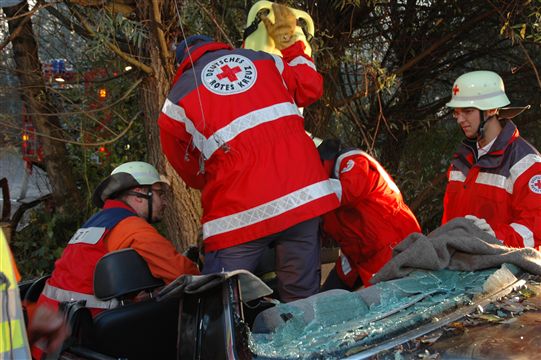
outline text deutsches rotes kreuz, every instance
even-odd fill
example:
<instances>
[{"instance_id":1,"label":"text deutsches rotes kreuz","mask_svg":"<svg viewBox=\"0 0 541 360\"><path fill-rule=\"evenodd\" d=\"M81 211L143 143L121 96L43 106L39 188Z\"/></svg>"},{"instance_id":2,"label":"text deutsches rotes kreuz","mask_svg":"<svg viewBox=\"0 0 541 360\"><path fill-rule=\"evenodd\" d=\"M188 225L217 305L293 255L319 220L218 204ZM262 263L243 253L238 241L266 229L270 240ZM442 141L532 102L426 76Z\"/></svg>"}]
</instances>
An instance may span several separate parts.
<instances>
[{"instance_id":1,"label":"text deutsches rotes kreuz","mask_svg":"<svg viewBox=\"0 0 541 360\"><path fill-rule=\"evenodd\" d=\"M252 87L257 78L257 71L253 62L244 56L236 55L226 55L215 60L206 65L203 70L201 76L203 85L211 92L221 95L228 95L240 93L246 91Z\"/></svg>"}]
</instances>

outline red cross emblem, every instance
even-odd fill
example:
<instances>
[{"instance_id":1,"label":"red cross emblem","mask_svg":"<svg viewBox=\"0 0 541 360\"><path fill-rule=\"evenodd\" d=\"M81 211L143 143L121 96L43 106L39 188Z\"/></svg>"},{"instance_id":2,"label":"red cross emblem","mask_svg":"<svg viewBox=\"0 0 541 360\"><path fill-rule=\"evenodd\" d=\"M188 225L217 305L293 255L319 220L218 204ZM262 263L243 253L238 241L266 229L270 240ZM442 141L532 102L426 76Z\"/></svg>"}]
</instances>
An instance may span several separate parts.
<instances>
[{"instance_id":1,"label":"red cross emblem","mask_svg":"<svg viewBox=\"0 0 541 360\"><path fill-rule=\"evenodd\" d=\"M453 95L454 95L456 96L459 92L460 90L458 86L456 84L453 88Z\"/></svg>"},{"instance_id":2,"label":"red cross emblem","mask_svg":"<svg viewBox=\"0 0 541 360\"><path fill-rule=\"evenodd\" d=\"M532 177L529 182L529 186L531 191L537 194L541 194L541 174L537 174Z\"/></svg>"},{"instance_id":3,"label":"red cross emblem","mask_svg":"<svg viewBox=\"0 0 541 360\"><path fill-rule=\"evenodd\" d=\"M238 80L236 73L240 72L241 70L239 66L233 67L235 68L230 68L229 65L225 65L220 68L222 71L222 73L216 75L219 80L226 78L231 82Z\"/></svg>"}]
</instances>

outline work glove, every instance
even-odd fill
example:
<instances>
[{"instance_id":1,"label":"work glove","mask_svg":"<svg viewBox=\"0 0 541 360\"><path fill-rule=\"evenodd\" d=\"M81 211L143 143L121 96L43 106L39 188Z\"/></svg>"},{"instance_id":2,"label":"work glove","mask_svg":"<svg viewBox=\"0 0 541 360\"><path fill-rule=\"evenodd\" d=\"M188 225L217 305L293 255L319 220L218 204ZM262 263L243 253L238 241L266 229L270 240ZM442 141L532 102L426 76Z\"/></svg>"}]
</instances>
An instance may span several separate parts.
<instances>
[{"instance_id":1,"label":"work glove","mask_svg":"<svg viewBox=\"0 0 541 360\"><path fill-rule=\"evenodd\" d=\"M183 253L183 255L193 262L196 263L198 262L199 258L199 248L196 246L189 246Z\"/></svg>"},{"instance_id":2,"label":"work glove","mask_svg":"<svg viewBox=\"0 0 541 360\"><path fill-rule=\"evenodd\" d=\"M292 11L286 6L279 4L273 3L272 7L274 14L275 20L274 24L269 20L267 16L261 16L269 35L275 41L275 47L280 50L284 49L292 45L297 39L297 35L295 34L296 26L296 18Z\"/></svg>"},{"instance_id":3,"label":"work glove","mask_svg":"<svg viewBox=\"0 0 541 360\"><path fill-rule=\"evenodd\" d=\"M491 227L487 222L485 219L479 218L473 215L466 215L465 218L470 220L473 221L474 225L476 226L485 232L495 237L495 233Z\"/></svg>"},{"instance_id":4,"label":"work glove","mask_svg":"<svg viewBox=\"0 0 541 360\"><path fill-rule=\"evenodd\" d=\"M202 260L203 258L201 250L198 246L189 246L183 253L183 255L196 264L199 269L201 270L203 265L203 261Z\"/></svg>"}]
</instances>

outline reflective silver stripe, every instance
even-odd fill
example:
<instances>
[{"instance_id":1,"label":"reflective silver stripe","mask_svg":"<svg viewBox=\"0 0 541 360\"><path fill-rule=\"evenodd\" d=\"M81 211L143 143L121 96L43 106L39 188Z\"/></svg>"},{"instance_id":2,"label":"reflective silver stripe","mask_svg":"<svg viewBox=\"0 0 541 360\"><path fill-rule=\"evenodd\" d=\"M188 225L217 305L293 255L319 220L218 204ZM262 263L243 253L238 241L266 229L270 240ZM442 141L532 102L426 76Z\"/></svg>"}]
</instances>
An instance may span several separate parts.
<instances>
[{"instance_id":1,"label":"reflective silver stripe","mask_svg":"<svg viewBox=\"0 0 541 360\"><path fill-rule=\"evenodd\" d=\"M267 122L277 120L285 116L295 115L302 116L296 104L286 102L273 105L250 112L235 119L226 126L220 129L210 136L208 139L194 127L193 123L187 118L183 109L167 99L161 111L172 119L183 123L186 127L186 131L193 137L195 146L203 155L205 159L209 159L213 154L217 150L226 143L245 131Z\"/></svg>"},{"instance_id":2,"label":"reflective silver stripe","mask_svg":"<svg viewBox=\"0 0 541 360\"><path fill-rule=\"evenodd\" d=\"M455 181L464 182L466 178L462 172L455 170L454 171L450 171L449 177L449 181Z\"/></svg>"},{"instance_id":3,"label":"reflective silver stripe","mask_svg":"<svg viewBox=\"0 0 541 360\"><path fill-rule=\"evenodd\" d=\"M43 295L49 298L58 302L86 300L86 307L93 308L107 309L111 309L117 307L120 301L113 299L106 301L101 301L93 295L70 291L62 289L46 284L43 291Z\"/></svg>"},{"instance_id":4,"label":"reflective silver stripe","mask_svg":"<svg viewBox=\"0 0 541 360\"><path fill-rule=\"evenodd\" d=\"M486 99L501 95L505 95L505 93L504 92L500 90L500 91L482 95L471 96L467 96L455 95L452 100L455 101L470 101Z\"/></svg>"},{"instance_id":5,"label":"reflective silver stripe","mask_svg":"<svg viewBox=\"0 0 541 360\"><path fill-rule=\"evenodd\" d=\"M5 297L6 290L4 285L0 286L0 359L30 359L30 352L27 339L19 290L15 283L15 287L10 286L7 292L7 298ZM8 266L12 266L9 262Z\"/></svg>"},{"instance_id":6,"label":"reflective silver stripe","mask_svg":"<svg viewBox=\"0 0 541 360\"><path fill-rule=\"evenodd\" d=\"M524 246L527 247L534 247L534 237L533 233L530 229L523 225L518 223L511 223L510 226L523 238Z\"/></svg>"},{"instance_id":7,"label":"reflective silver stripe","mask_svg":"<svg viewBox=\"0 0 541 360\"><path fill-rule=\"evenodd\" d=\"M340 176L339 170L340 172L341 162L342 162L344 158L354 155L363 155L364 153L363 151L359 150L352 150L342 154L336 159L335 164L334 171L334 175L338 180Z\"/></svg>"},{"instance_id":8,"label":"reflective silver stripe","mask_svg":"<svg viewBox=\"0 0 541 360\"><path fill-rule=\"evenodd\" d=\"M526 171L532 166L537 163L541 163L541 156L534 154L528 154L511 167L510 171L510 175L511 187L513 187L516 180L518 178Z\"/></svg>"},{"instance_id":9,"label":"reflective silver stripe","mask_svg":"<svg viewBox=\"0 0 541 360\"><path fill-rule=\"evenodd\" d=\"M289 62L288 63L289 66L295 66L300 65L302 64L307 65L313 69L313 70L317 70L315 65L313 62L302 56L297 56Z\"/></svg>"},{"instance_id":10,"label":"reflective silver stripe","mask_svg":"<svg viewBox=\"0 0 541 360\"><path fill-rule=\"evenodd\" d=\"M88 228L80 228L72 237L69 242L69 244L85 243L88 244L96 244L101 238L107 229L103 227L90 227Z\"/></svg>"},{"instance_id":11,"label":"reflective silver stripe","mask_svg":"<svg viewBox=\"0 0 541 360\"><path fill-rule=\"evenodd\" d=\"M336 179L329 179L330 182L332 187L340 202L341 202L342 196L342 188L340 180Z\"/></svg>"},{"instance_id":12,"label":"reflective silver stripe","mask_svg":"<svg viewBox=\"0 0 541 360\"><path fill-rule=\"evenodd\" d=\"M31 359L30 351L28 350L26 346L25 346L13 349L4 352L0 352L0 360L22 360L27 359L27 360Z\"/></svg>"},{"instance_id":13,"label":"reflective silver stripe","mask_svg":"<svg viewBox=\"0 0 541 360\"><path fill-rule=\"evenodd\" d=\"M346 275L351 272L352 269L350 264L347 258L343 253L340 257L341 259L341 265L343 274Z\"/></svg>"},{"instance_id":14,"label":"reflective silver stripe","mask_svg":"<svg viewBox=\"0 0 541 360\"><path fill-rule=\"evenodd\" d=\"M272 54L271 54L275 62L275 66L276 66L281 76L283 74L284 68L284 64L283 59L279 56ZM288 87L286 83L284 78L282 76L282 82L285 88L287 89ZM302 110L300 110L301 112L302 114Z\"/></svg>"},{"instance_id":15,"label":"reflective silver stripe","mask_svg":"<svg viewBox=\"0 0 541 360\"><path fill-rule=\"evenodd\" d=\"M505 177L501 175L482 172L477 175L476 183L483 184L499 188L504 190L510 194L514 193L513 192L512 184L510 179Z\"/></svg>"},{"instance_id":16,"label":"reflective silver stripe","mask_svg":"<svg viewBox=\"0 0 541 360\"><path fill-rule=\"evenodd\" d=\"M251 129L265 123L279 119L285 116L295 115L302 116L299 111L298 107L294 104L288 102L284 102L256 110L237 118L227 125L214 133L205 144L204 151L205 158L209 159L215 151L219 149L223 144L230 141L240 134L247 130Z\"/></svg>"},{"instance_id":17,"label":"reflective silver stripe","mask_svg":"<svg viewBox=\"0 0 541 360\"><path fill-rule=\"evenodd\" d=\"M275 64L277 68L278 69L280 74L282 74L284 69L284 64L282 59L280 56L272 54L272 56L275 62Z\"/></svg>"},{"instance_id":18,"label":"reflective silver stripe","mask_svg":"<svg viewBox=\"0 0 541 360\"><path fill-rule=\"evenodd\" d=\"M176 121L180 122L184 124L187 132L192 136L194 145L200 150L204 148L204 144L207 140L205 136L198 131L192 121L187 117L185 112L183 108L179 105L175 104L168 99L167 98L162 109L162 112L172 119Z\"/></svg>"},{"instance_id":19,"label":"reflective silver stripe","mask_svg":"<svg viewBox=\"0 0 541 360\"><path fill-rule=\"evenodd\" d=\"M346 158L353 155L361 155L365 157L371 161L376 167L380 176L382 176L384 180L393 191L400 194L399 188L386 171L379 163L379 162L372 157L367 153L361 150L352 150L347 152L340 155L337 159L335 163L334 174L336 178L340 177L339 170L340 172L341 162Z\"/></svg>"},{"instance_id":20,"label":"reflective silver stripe","mask_svg":"<svg viewBox=\"0 0 541 360\"><path fill-rule=\"evenodd\" d=\"M277 216L323 197L334 193L332 185L327 179L295 191L279 198L253 208L210 221L203 224L203 235L204 239L227 232L243 228L260 222Z\"/></svg>"},{"instance_id":21,"label":"reflective silver stripe","mask_svg":"<svg viewBox=\"0 0 541 360\"><path fill-rule=\"evenodd\" d=\"M488 185L502 189L503 189L510 194L513 194L513 190L515 181L526 171L532 166L537 163L541 163L541 157L536 154L528 154L519 161L514 165L510 168L510 177L507 178L501 175L482 172L479 173L475 183L478 183Z\"/></svg>"}]
</instances>

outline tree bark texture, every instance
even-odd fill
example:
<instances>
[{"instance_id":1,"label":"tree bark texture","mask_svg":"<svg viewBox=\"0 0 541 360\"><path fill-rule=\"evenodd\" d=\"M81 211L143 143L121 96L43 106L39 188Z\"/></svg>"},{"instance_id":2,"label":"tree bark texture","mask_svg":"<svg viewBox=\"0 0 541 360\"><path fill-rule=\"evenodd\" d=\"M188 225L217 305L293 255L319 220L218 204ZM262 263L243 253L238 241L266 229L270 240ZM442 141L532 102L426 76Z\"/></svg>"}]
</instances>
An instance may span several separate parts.
<instances>
[{"instance_id":1,"label":"tree bark texture","mask_svg":"<svg viewBox=\"0 0 541 360\"><path fill-rule=\"evenodd\" d=\"M168 207L164 220L169 237L181 251L188 246L196 244L200 229L201 208L199 191L188 188L169 163L162 153L157 122L160 111L169 90L173 76L173 56L164 59L159 37L154 29L151 33L145 50L150 62L150 67L154 70L154 74L146 78L140 87L141 99L141 106L145 117L144 122L148 147L148 159L151 163L156 165L160 172L166 175L171 183L171 191L168 203ZM162 13L169 15L162 20L162 24L155 24L151 21L155 26L168 28L177 20L173 11L165 12L162 6ZM149 19L153 18L150 2L140 2L138 7L140 12L140 16Z\"/></svg>"},{"instance_id":2,"label":"tree bark texture","mask_svg":"<svg viewBox=\"0 0 541 360\"><path fill-rule=\"evenodd\" d=\"M72 169L69 164L67 151L64 143L51 138L62 138L63 136L59 120L56 114L57 112L46 89L42 74L41 64L38 55L37 45L32 27L31 20L25 20L25 16L17 17L28 12L28 5L26 0L15 6L2 8L8 19L9 30L12 35L21 27L19 35L13 38L12 43L17 75L20 83L21 95L24 103L34 122L37 132L44 135L39 137L43 151L43 161L49 178L53 188L53 198L58 211L63 212L72 205L80 203L80 194L76 187Z\"/></svg>"}]
</instances>

